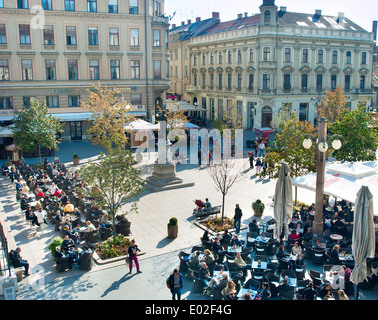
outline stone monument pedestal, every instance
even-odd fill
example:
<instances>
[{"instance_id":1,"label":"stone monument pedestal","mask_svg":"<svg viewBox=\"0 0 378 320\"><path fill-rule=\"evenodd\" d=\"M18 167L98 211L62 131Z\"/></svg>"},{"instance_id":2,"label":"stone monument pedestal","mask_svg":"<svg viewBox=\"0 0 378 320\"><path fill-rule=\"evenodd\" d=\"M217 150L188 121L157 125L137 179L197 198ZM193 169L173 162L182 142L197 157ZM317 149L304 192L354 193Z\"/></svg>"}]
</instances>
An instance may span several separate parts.
<instances>
[{"instance_id":1,"label":"stone monument pedestal","mask_svg":"<svg viewBox=\"0 0 378 320\"><path fill-rule=\"evenodd\" d=\"M160 164L156 161L154 165L154 169L153 174L146 179L146 187L153 191L160 191L180 188L194 186L194 182L184 182L182 178L176 176L175 163Z\"/></svg>"}]
</instances>

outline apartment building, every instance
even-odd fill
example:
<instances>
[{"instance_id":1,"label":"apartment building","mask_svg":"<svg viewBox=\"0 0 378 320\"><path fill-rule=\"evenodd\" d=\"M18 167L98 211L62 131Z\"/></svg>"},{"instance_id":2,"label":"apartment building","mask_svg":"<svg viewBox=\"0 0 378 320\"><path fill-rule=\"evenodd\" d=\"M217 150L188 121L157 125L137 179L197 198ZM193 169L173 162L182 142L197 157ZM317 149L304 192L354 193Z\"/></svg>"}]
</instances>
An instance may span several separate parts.
<instances>
[{"instance_id":1,"label":"apartment building","mask_svg":"<svg viewBox=\"0 0 378 320\"><path fill-rule=\"evenodd\" d=\"M0 121L5 124L12 120L14 111L28 105L32 96L41 102L46 101L50 113L62 119L64 131L62 141L82 140L86 138L85 132L90 124L85 121L91 116L80 107L80 102L89 98L88 89L99 81L102 86L121 88L124 94L124 99L137 108L136 115L151 119L155 113L155 104L162 105L165 98L163 94L169 87L168 66L168 41L169 23L164 14L164 0L0 0Z\"/></svg>"},{"instance_id":2,"label":"apartment building","mask_svg":"<svg viewBox=\"0 0 378 320\"><path fill-rule=\"evenodd\" d=\"M243 128L268 127L273 117L285 104L295 110L299 119L315 121L318 102L325 97L326 90L334 90L338 85L343 88L349 108L356 108L360 102L369 106L373 104L372 75L372 68L374 41L373 33L366 31L341 13L337 16L324 15L320 9L312 13L289 12L286 7L277 7L274 0L264 0L257 15L240 14L232 21L220 22L219 13L214 13L211 19L182 22L180 26L173 25L170 31L171 71L171 85L170 92L176 92L192 103L207 109L207 121L219 117L232 101L236 101L237 108L243 117Z\"/></svg>"}]
</instances>

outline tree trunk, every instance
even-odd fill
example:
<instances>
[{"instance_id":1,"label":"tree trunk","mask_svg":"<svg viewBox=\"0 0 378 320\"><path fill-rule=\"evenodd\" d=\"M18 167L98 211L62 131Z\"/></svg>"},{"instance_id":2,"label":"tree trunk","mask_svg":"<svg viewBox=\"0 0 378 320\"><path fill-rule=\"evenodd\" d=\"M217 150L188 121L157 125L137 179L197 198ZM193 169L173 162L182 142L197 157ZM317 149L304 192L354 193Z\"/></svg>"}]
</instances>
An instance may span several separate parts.
<instances>
[{"instance_id":1,"label":"tree trunk","mask_svg":"<svg viewBox=\"0 0 378 320\"><path fill-rule=\"evenodd\" d=\"M38 143L38 150L39 160L39 164L42 165L41 156L41 149L39 141Z\"/></svg>"},{"instance_id":2,"label":"tree trunk","mask_svg":"<svg viewBox=\"0 0 378 320\"><path fill-rule=\"evenodd\" d=\"M224 210L225 198L225 194L223 194L222 201L222 222L224 219Z\"/></svg>"},{"instance_id":3,"label":"tree trunk","mask_svg":"<svg viewBox=\"0 0 378 320\"><path fill-rule=\"evenodd\" d=\"M295 186L295 206L297 206L297 186Z\"/></svg>"}]
</instances>

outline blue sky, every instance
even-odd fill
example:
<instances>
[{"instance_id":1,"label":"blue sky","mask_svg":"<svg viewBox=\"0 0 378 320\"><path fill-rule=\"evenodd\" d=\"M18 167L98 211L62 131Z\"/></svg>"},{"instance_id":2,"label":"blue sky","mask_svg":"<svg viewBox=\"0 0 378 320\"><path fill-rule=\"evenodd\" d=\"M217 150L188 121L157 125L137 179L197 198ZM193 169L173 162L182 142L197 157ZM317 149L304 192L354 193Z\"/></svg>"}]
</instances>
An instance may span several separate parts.
<instances>
[{"instance_id":1,"label":"blue sky","mask_svg":"<svg viewBox=\"0 0 378 320\"><path fill-rule=\"evenodd\" d=\"M259 7L263 0L170 0L165 0L165 13L169 16L176 10L176 14L170 23L180 25L182 21L186 21L189 19L195 20L196 16L205 19L211 17L211 12L219 12L222 21L226 21L236 19L238 13L248 12L249 17L253 13L259 13ZM286 6L288 11L306 13L313 13L316 9L320 9L324 15L338 16L338 12L343 12L345 16L366 30L372 32L372 20L378 20L378 0L319 0L315 1L303 0L276 0L277 7Z\"/></svg>"}]
</instances>

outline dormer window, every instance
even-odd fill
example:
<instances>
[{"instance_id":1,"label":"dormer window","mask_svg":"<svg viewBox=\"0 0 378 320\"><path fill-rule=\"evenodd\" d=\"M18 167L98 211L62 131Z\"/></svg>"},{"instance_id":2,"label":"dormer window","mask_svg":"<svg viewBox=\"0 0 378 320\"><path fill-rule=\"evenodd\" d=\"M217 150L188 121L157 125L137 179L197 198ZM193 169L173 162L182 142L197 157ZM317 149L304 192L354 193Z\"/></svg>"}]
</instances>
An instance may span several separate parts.
<instances>
[{"instance_id":1,"label":"dormer window","mask_svg":"<svg viewBox=\"0 0 378 320\"><path fill-rule=\"evenodd\" d=\"M269 25L270 23L270 11L265 11L264 18L264 23L265 25Z\"/></svg>"}]
</instances>

